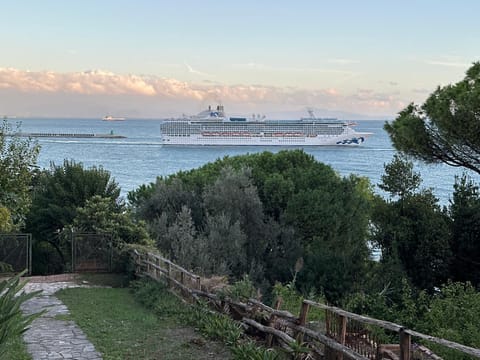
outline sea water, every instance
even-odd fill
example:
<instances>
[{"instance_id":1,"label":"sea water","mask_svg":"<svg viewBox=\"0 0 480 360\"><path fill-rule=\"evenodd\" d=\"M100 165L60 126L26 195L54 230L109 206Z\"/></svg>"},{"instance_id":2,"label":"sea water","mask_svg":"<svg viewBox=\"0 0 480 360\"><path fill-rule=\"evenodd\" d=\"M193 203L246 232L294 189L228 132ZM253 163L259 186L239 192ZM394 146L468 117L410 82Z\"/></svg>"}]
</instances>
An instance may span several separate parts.
<instances>
[{"instance_id":1,"label":"sea water","mask_svg":"<svg viewBox=\"0 0 480 360\"><path fill-rule=\"evenodd\" d=\"M246 146L180 146L174 147L162 145L160 139L160 126L161 120L129 119L125 121L104 121L97 119L11 119L11 125L20 122L21 132L117 134L126 137L118 139L92 138L35 138L41 146L38 164L41 168L47 168L52 164L61 165L65 159L83 163L85 167L97 166L109 171L122 190L123 196L143 184L154 182L157 176L166 176L180 171L196 168L225 156L232 156L265 151L277 152L290 147ZM384 165L390 162L395 153L387 133L383 129L384 121L366 121L357 121L356 131L374 133L361 146L327 146L305 147L304 151L314 156L315 159L331 166L342 176L347 176L352 173L369 178L374 186L375 191L382 194L377 185L384 173ZM456 175L461 175L463 170L445 165L428 165L415 161L415 171L420 172L423 180L422 187L432 188L442 205L447 205L452 193ZM480 182L479 175L471 174L476 182Z\"/></svg>"}]
</instances>

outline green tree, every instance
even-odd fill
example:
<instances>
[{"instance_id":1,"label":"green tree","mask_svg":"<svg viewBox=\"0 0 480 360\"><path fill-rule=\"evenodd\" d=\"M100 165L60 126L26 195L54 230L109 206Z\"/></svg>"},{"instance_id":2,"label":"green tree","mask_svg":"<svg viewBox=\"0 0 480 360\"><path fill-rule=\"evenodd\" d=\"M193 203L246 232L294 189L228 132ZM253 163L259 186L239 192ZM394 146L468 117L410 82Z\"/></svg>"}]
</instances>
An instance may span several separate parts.
<instances>
[{"instance_id":1,"label":"green tree","mask_svg":"<svg viewBox=\"0 0 480 360\"><path fill-rule=\"evenodd\" d=\"M49 240L66 226L71 224L77 213L77 208L84 206L87 200L96 195L116 201L119 199L120 189L115 181L111 180L109 172L100 168L93 167L89 169L84 168L83 164L65 160L62 166L52 165L50 169L42 171L39 176L34 190L32 207L27 224L30 230L38 239Z\"/></svg>"},{"instance_id":2,"label":"green tree","mask_svg":"<svg viewBox=\"0 0 480 360\"><path fill-rule=\"evenodd\" d=\"M383 190L394 196L398 196L401 198L413 193L419 188L422 180L419 173L413 171L413 163L407 160L405 157L395 154L391 163L384 165L385 172L381 177L381 183L377 185Z\"/></svg>"},{"instance_id":3,"label":"green tree","mask_svg":"<svg viewBox=\"0 0 480 360\"><path fill-rule=\"evenodd\" d=\"M151 184L152 187L147 192L146 187L142 187L135 191L129 193L129 199L133 202L132 207L137 216L151 223L157 221L160 214L164 214L167 226L173 223L184 205L191 210L192 218L197 228L203 221L203 208L201 196L189 188L185 181L174 176L166 179L162 178L158 178L156 184Z\"/></svg>"},{"instance_id":4,"label":"green tree","mask_svg":"<svg viewBox=\"0 0 480 360\"><path fill-rule=\"evenodd\" d=\"M195 257L199 250L196 241L196 231L191 216L191 212L189 208L184 205L181 210L177 215L175 221L168 229L167 238L168 236L171 249L170 255L172 260L187 268L191 269L194 267Z\"/></svg>"},{"instance_id":5,"label":"green tree","mask_svg":"<svg viewBox=\"0 0 480 360\"><path fill-rule=\"evenodd\" d=\"M120 189L117 183L110 178L110 173L104 169L93 167L86 170L81 163L65 160L62 166L51 165L51 168L43 171L38 176L33 192L32 205L26 221L27 231L32 233L34 240L33 250L35 259L34 263L34 271L43 264L48 264L52 272L62 271L67 261L65 254L68 254L70 247L62 233L64 229L72 224L77 214L77 209L85 206L87 200L96 195L109 199L113 202L119 202Z\"/></svg>"},{"instance_id":6,"label":"green tree","mask_svg":"<svg viewBox=\"0 0 480 360\"><path fill-rule=\"evenodd\" d=\"M375 199L372 215L372 226L373 240L381 249L381 261L392 264L400 263L411 282L419 288L431 291L435 286L439 286L448 278L451 255L449 243L450 235L449 220L447 215L441 208L437 200L430 190L417 190L420 183L419 175L412 172L412 164L406 160L396 156L392 162L385 166L385 174L380 185L383 189L391 191L392 196L402 195L395 201L383 199L379 197ZM399 182L398 177L404 180Z\"/></svg>"},{"instance_id":7,"label":"green tree","mask_svg":"<svg viewBox=\"0 0 480 360\"><path fill-rule=\"evenodd\" d=\"M205 264L203 268L207 268L210 274L226 275L231 276L236 279L240 279L242 275L248 272L247 263L248 265L246 247L247 237L241 228L240 221L232 221L229 215L221 212L220 214L207 216L206 227L206 251L209 256L209 264Z\"/></svg>"},{"instance_id":8,"label":"green tree","mask_svg":"<svg viewBox=\"0 0 480 360\"><path fill-rule=\"evenodd\" d=\"M12 220L11 217L9 209L0 206L0 232L10 232L13 228Z\"/></svg>"},{"instance_id":9,"label":"green tree","mask_svg":"<svg viewBox=\"0 0 480 360\"><path fill-rule=\"evenodd\" d=\"M311 155L299 150L279 151L275 154L268 152L224 158L187 172L181 172L166 178L158 178L156 183L137 191L128 198L133 200L136 214L147 221L157 242L162 249L169 249L170 243L166 235L184 204L190 209L197 243L215 247L214 269L223 269L236 277L244 271L257 286L265 287L273 285L276 281L287 282L293 277L296 260L305 255L304 278L300 273L298 283L304 290L326 288L333 290L329 293L337 299L346 291L352 291L356 280L360 279L364 270L363 262L368 258L367 236L369 207L372 191L368 180L354 176L342 179L331 167L316 161ZM338 280L343 283L339 288L333 289L333 281L326 274L338 274ZM331 271L323 261L322 255L339 268ZM237 259L227 258L237 250Z\"/></svg>"},{"instance_id":10,"label":"green tree","mask_svg":"<svg viewBox=\"0 0 480 360\"><path fill-rule=\"evenodd\" d=\"M476 286L480 286L480 200L479 187L470 179L465 174L461 178L457 178L454 187L453 197L449 208L449 212L452 222L452 237L450 243L453 255L453 260L451 264L451 273L453 280L462 282L469 281Z\"/></svg>"},{"instance_id":11,"label":"green tree","mask_svg":"<svg viewBox=\"0 0 480 360\"><path fill-rule=\"evenodd\" d=\"M323 292L329 302L338 303L342 297L356 290L357 286L361 283L366 271L366 264L369 258L369 250L367 244L367 233L370 208L369 198L363 193L364 183L358 177L344 178L332 178L331 183L307 192L299 192L292 200L287 208L287 213L297 233L301 235L303 245L305 265L303 271L299 273L298 285L306 291L314 288Z\"/></svg>"},{"instance_id":12,"label":"green tree","mask_svg":"<svg viewBox=\"0 0 480 360\"><path fill-rule=\"evenodd\" d=\"M77 208L77 214L73 221L72 230L76 231L100 233L106 233L111 234L115 245L119 247L127 243L133 243L145 245L151 244L151 240L146 229L146 224L142 221L135 221L133 216L123 203L118 203L112 198L104 198L99 195L95 195L85 201L85 206Z\"/></svg>"},{"instance_id":13,"label":"green tree","mask_svg":"<svg viewBox=\"0 0 480 360\"><path fill-rule=\"evenodd\" d=\"M265 252L266 248L266 233L262 203L258 195L258 191L251 178L251 169L245 168L236 171L229 167L225 167L221 172L215 183L207 187L204 193L204 203L207 213L214 216L225 215L229 220L232 226L237 222L239 223L241 230L246 236L245 247L244 251L250 263L254 260L258 262Z\"/></svg>"},{"instance_id":14,"label":"green tree","mask_svg":"<svg viewBox=\"0 0 480 360\"><path fill-rule=\"evenodd\" d=\"M31 190L32 182L36 167L36 163L40 148L38 144L30 139L13 136L7 136L13 132L10 126L5 119L0 127L0 207L6 208L9 212L11 225L18 229L24 224L25 218L31 203Z\"/></svg>"},{"instance_id":15,"label":"green tree","mask_svg":"<svg viewBox=\"0 0 480 360\"><path fill-rule=\"evenodd\" d=\"M475 348L480 348L480 324L478 321L478 315L480 312L480 293L469 283L454 283L451 282L441 287L440 291L435 294L431 302L429 311L425 313L425 317L423 326L426 332L435 336L457 342ZM452 360L463 359L467 360L473 358L457 351L451 350L439 345L429 344L430 348L444 359Z\"/></svg>"},{"instance_id":16,"label":"green tree","mask_svg":"<svg viewBox=\"0 0 480 360\"><path fill-rule=\"evenodd\" d=\"M480 62L475 62L471 68L467 70L465 78L456 84L438 88L433 92L422 106L411 104L400 112L399 116L391 124L387 123L384 128L388 133L395 148L404 153L429 163L444 163L452 166L461 167L480 173Z\"/></svg>"}]
</instances>

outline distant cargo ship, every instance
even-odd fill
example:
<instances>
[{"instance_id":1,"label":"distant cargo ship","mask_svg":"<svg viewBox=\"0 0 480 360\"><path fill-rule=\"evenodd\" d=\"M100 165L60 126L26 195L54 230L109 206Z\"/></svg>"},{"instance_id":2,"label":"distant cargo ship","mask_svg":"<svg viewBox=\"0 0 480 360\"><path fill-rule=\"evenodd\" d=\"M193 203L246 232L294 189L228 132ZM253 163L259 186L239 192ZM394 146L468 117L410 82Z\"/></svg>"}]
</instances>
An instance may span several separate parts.
<instances>
[{"instance_id":1,"label":"distant cargo ship","mask_svg":"<svg viewBox=\"0 0 480 360\"><path fill-rule=\"evenodd\" d=\"M259 116L250 118L240 117L226 117L223 106L219 105L214 111L211 107L194 116L167 120L160 125L162 145L218 145L222 146L229 145L300 146L341 145L360 145L372 133L356 132L352 127L353 123L331 118L318 118L314 116L313 111L309 110L310 117L296 120L268 120Z\"/></svg>"},{"instance_id":2,"label":"distant cargo ship","mask_svg":"<svg viewBox=\"0 0 480 360\"><path fill-rule=\"evenodd\" d=\"M124 117L116 117L109 115L105 115L107 116L104 116L102 120L105 121L123 121L127 119Z\"/></svg>"}]
</instances>

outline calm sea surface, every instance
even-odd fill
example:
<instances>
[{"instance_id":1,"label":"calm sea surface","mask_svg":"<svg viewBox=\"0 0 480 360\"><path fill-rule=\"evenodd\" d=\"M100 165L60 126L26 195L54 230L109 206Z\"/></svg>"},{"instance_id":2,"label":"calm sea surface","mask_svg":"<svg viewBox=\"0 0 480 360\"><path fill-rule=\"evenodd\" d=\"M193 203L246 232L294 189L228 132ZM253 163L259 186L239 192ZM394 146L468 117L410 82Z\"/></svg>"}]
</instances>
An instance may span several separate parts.
<instances>
[{"instance_id":1,"label":"calm sea surface","mask_svg":"<svg viewBox=\"0 0 480 360\"><path fill-rule=\"evenodd\" d=\"M82 163L87 167L100 166L109 171L122 188L123 195L143 184L155 181L157 176L173 174L180 170L188 170L223 157L265 151L278 152L281 148L275 147L252 146L236 147L171 147L160 145L160 120L143 120L129 119L125 121L109 122L96 119L11 119L11 123L21 122L21 132L85 133L112 133L127 137L123 139L89 139L37 138L41 148L38 165L43 168L48 168L51 162L62 165L64 159L74 160ZM303 149L319 161L330 165L342 175L355 174L368 177L375 186L376 191L380 193L377 186L384 169L384 164L390 162L395 152L383 127L384 121L358 121L357 130L375 133L365 143L357 147L307 147ZM421 173L423 180L423 186L433 188L435 194L439 197L442 204L447 204L453 190L454 176L461 174L462 170L442 165L425 165L417 162L415 170ZM473 180L480 181L477 175Z\"/></svg>"}]
</instances>

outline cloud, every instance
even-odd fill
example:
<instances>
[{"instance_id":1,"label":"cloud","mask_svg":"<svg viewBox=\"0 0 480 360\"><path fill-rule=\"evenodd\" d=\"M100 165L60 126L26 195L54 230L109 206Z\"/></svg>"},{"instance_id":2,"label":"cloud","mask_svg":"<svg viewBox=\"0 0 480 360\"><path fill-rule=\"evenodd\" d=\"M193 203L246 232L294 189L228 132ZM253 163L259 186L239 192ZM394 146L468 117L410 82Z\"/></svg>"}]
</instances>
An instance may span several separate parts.
<instances>
[{"instance_id":1,"label":"cloud","mask_svg":"<svg viewBox=\"0 0 480 360\"><path fill-rule=\"evenodd\" d=\"M153 109L178 108L178 105L221 102L240 111L247 109L262 111L281 109L295 109L311 106L372 114L394 114L404 106L397 93L380 93L370 89L359 89L352 94L346 94L334 88L314 89L303 89L295 87L286 87L239 84L229 85L202 81L198 83L186 82L171 78L128 74L117 74L109 71L93 70L78 72L60 73L49 71L27 71L11 68L0 68L0 90L3 94L24 93L26 98L36 98L49 99L48 103L65 105L69 101L74 112L75 98L89 99L92 104L96 102L106 104L114 98L127 96L129 105L141 114L143 109L149 106ZM9 111L20 111L18 107ZM4 107L10 105L5 101Z\"/></svg>"},{"instance_id":2,"label":"cloud","mask_svg":"<svg viewBox=\"0 0 480 360\"><path fill-rule=\"evenodd\" d=\"M244 69L258 71L281 72L286 72L301 73L305 72L328 73L349 75L355 75L355 73L350 71L334 69L322 68L299 67L277 66L273 66L265 64L251 62L249 63L242 63L232 64L231 67L235 69Z\"/></svg>"},{"instance_id":3,"label":"cloud","mask_svg":"<svg viewBox=\"0 0 480 360\"><path fill-rule=\"evenodd\" d=\"M155 95L156 91L152 83L140 76L134 75L118 75L110 72L98 71L100 70L69 73L57 73L49 71L34 72L8 68L0 68L0 88L7 89L14 89L26 92L63 92L83 94L131 94Z\"/></svg>"},{"instance_id":4,"label":"cloud","mask_svg":"<svg viewBox=\"0 0 480 360\"><path fill-rule=\"evenodd\" d=\"M432 92L432 90L431 89L421 88L416 88L412 89L413 94L414 93L421 94L428 94Z\"/></svg>"},{"instance_id":5,"label":"cloud","mask_svg":"<svg viewBox=\"0 0 480 360\"><path fill-rule=\"evenodd\" d=\"M471 64L457 61L441 60L426 60L425 63L431 65L441 66L450 67L457 67L466 68L470 66L471 66Z\"/></svg>"},{"instance_id":6,"label":"cloud","mask_svg":"<svg viewBox=\"0 0 480 360\"><path fill-rule=\"evenodd\" d=\"M351 59L333 58L331 59L329 59L328 62L331 63L343 65L354 64L359 63L359 61L357 60Z\"/></svg>"},{"instance_id":7,"label":"cloud","mask_svg":"<svg viewBox=\"0 0 480 360\"><path fill-rule=\"evenodd\" d=\"M201 72L192 68L188 63L184 62L184 64L187 68L188 72L193 74L202 76L203 77L211 77L211 75L203 72Z\"/></svg>"}]
</instances>

